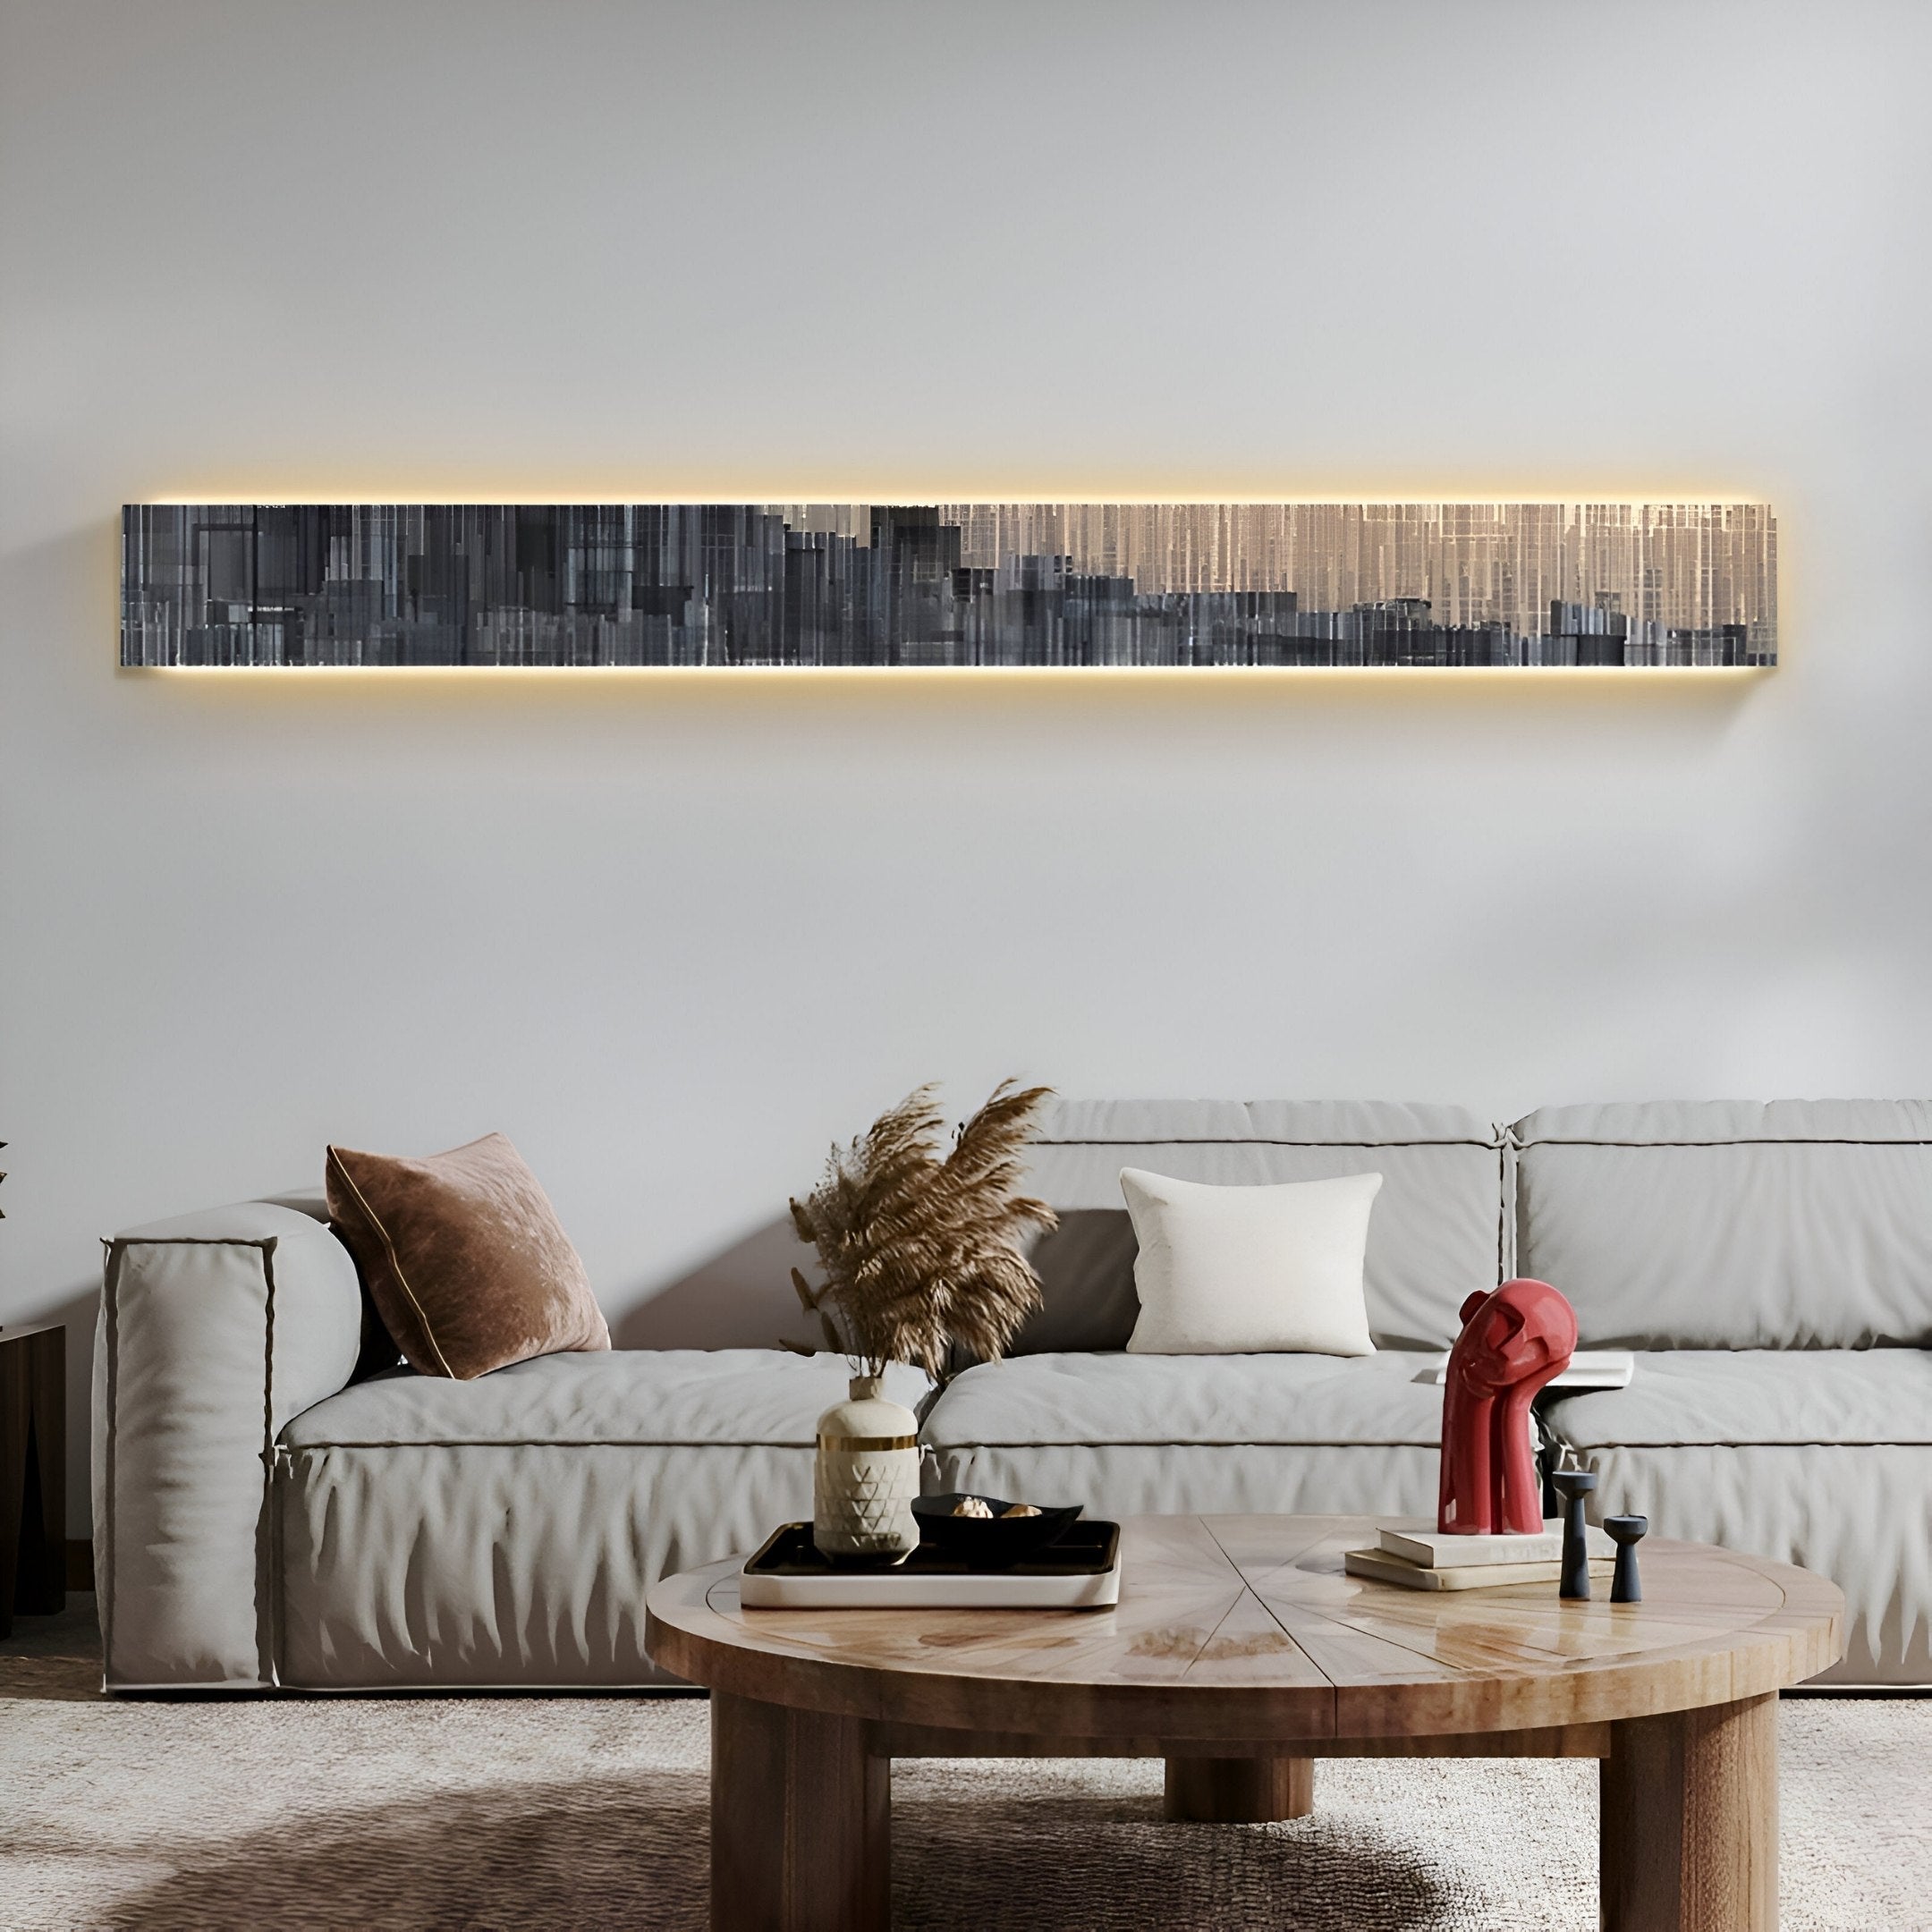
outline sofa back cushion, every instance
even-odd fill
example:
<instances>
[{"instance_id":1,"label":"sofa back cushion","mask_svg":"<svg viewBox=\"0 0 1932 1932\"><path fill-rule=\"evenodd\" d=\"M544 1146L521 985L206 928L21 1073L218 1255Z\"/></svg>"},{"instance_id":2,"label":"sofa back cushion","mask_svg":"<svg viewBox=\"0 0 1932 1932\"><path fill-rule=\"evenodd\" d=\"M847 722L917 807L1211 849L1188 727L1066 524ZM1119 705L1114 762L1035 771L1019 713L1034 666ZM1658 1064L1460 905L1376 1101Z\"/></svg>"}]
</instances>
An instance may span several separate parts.
<instances>
[{"instance_id":1,"label":"sofa back cushion","mask_svg":"<svg viewBox=\"0 0 1932 1932\"><path fill-rule=\"evenodd\" d=\"M1542 1109L1518 1123L1516 1268L1561 1288L1578 1310L1581 1346L1712 1349L1834 1348L1932 1343L1932 1103L1915 1101L1624 1103Z\"/></svg>"},{"instance_id":2,"label":"sofa back cushion","mask_svg":"<svg viewBox=\"0 0 1932 1932\"><path fill-rule=\"evenodd\" d=\"M1502 1142L1497 1129L1459 1108L1379 1102L1096 1101L1054 1102L1045 1110L1030 1156L1029 1188L1061 1213L1061 1227L1037 1241L1031 1255L1045 1286L1045 1306L1017 1338L1011 1353L1124 1349L1140 1309L1132 1275L1137 1247L1118 1182L1123 1167L1140 1168L1181 1180L1226 1185L1270 1184L1380 1172L1385 1180L1369 1220L1364 1276L1370 1333L1378 1346L1447 1347L1458 1331L1457 1308L1470 1292L1493 1288L1500 1276L1503 1211Z\"/></svg>"}]
</instances>

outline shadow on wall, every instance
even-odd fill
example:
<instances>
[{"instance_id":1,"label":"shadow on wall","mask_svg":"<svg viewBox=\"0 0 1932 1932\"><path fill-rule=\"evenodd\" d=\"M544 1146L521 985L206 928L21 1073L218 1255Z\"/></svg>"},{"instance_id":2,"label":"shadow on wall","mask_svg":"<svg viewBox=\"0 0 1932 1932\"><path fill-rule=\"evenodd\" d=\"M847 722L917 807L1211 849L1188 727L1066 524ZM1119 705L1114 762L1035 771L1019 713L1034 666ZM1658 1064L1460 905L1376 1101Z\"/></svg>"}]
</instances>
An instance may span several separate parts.
<instances>
[{"instance_id":1,"label":"shadow on wall","mask_svg":"<svg viewBox=\"0 0 1932 1932\"><path fill-rule=\"evenodd\" d=\"M0 1324L0 1331L50 1324L65 1327L66 1411L64 1419L66 1472L66 1537L85 1539L92 1535L89 1474L91 1453L91 1374L96 1331L101 1299L100 1281L67 1284L57 1300L30 1313L9 1313Z\"/></svg>"},{"instance_id":2,"label":"shadow on wall","mask_svg":"<svg viewBox=\"0 0 1932 1932\"><path fill-rule=\"evenodd\" d=\"M55 1324L64 1325L66 1330L65 1347L70 1370L79 1356L90 1355L100 1301L101 1290L98 1279L69 1286L58 1301L30 1316L9 1316L0 1330Z\"/></svg>"},{"instance_id":3,"label":"shadow on wall","mask_svg":"<svg viewBox=\"0 0 1932 1932\"><path fill-rule=\"evenodd\" d=\"M619 1349L675 1349L775 1348L784 1339L821 1345L790 1284L790 1271L795 1265L812 1281L818 1279L815 1254L799 1240L787 1216L762 1225L613 1323L612 1342Z\"/></svg>"},{"instance_id":4,"label":"shadow on wall","mask_svg":"<svg viewBox=\"0 0 1932 1932\"><path fill-rule=\"evenodd\" d=\"M821 1278L812 1250L798 1241L787 1217L763 1225L615 1323L612 1338L618 1348L771 1348L784 1339L821 1345L789 1284L794 1265L813 1283ZM1133 1274L1138 1250L1131 1220L1124 1209L1062 1209L1058 1227L1030 1242L1027 1252L1042 1280L1043 1304L1013 1341L1011 1353L1124 1349L1140 1310Z\"/></svg>"}]
</instances>

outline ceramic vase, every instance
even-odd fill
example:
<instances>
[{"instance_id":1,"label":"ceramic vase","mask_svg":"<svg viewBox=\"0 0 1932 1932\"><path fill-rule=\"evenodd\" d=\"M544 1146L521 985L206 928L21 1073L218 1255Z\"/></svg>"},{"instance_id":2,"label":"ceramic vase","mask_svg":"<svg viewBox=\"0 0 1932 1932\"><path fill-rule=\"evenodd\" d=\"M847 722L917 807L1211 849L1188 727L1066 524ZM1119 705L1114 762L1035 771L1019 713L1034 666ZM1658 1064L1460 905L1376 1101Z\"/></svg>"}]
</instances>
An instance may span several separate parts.
<instances>
[{"instance_id":1,"label":"ceramic vase","mask_svg":"<svg viewBox=\"0 0 1932 1932\"><path fill-rule=\"evenodd\" d=\"M834 1563L889 1564L902 1562L919 1542L919 1529L910 1506L919 1493L918 1419L906 1407L884 1398L882 1377L856 1377L850 1381L848 1399L826 1411L818 1420L814 1494L814 1543Z\"/></svg>"}]
</instances>

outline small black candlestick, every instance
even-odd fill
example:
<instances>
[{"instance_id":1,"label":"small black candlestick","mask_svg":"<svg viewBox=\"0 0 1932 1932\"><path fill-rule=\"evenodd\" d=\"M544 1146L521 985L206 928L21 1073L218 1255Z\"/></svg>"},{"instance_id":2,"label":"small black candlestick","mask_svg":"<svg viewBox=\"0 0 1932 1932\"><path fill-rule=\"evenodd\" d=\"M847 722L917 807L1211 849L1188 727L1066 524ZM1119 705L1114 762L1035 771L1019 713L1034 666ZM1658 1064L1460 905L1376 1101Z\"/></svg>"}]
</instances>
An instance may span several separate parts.
<instances>
[{"instance_id":1,"label":"small black candlestick","mask_svg":"<svg viewBox=\"0 0 1932 1932\"><path fill-rule=\"evenodd\" d=\"M1605 1518L1603 1527L1617 1545L1611 1595L1612 1603L1636 1603L1643 1600L1635 1545L1648 1531L1648 1517L1641 1515L1622 1515Z\"/></svg>"},{"instance_id":2,"label":"small black candlestick","mask_svg":"<svg viewBox=\"0 0 1932 1932\"><path fill-rule=\"evenodd\" d=\"M1597 1475L1580 1468L1555 1470L1550 1480L1566 1504L1559 1590L1561 1598L1588 1600L1591 1596L1583 1498L1597 1487Z\"/></svg>"}]
</instances>

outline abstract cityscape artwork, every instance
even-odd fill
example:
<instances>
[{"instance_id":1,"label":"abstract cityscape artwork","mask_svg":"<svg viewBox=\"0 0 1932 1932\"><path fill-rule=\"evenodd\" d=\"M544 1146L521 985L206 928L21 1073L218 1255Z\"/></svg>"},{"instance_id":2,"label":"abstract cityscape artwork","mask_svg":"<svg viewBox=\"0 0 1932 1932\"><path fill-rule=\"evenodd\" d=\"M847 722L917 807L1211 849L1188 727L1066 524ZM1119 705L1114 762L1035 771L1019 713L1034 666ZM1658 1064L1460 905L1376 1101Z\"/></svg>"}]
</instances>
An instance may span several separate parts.
<instances>
[{"instance_id":1,"label":"abstract cityscape artwork","mask_svg":"<svg viewBox=\"0 0 1932 1932\"><path fill-rule=\"evenodd\" d=\"M996 503L920 504L137 504L123 510L122 665L140 666L1326 667L1769 666L1776 662L1776 526L1761 503Z\"/></svg>"}]
</instances>

